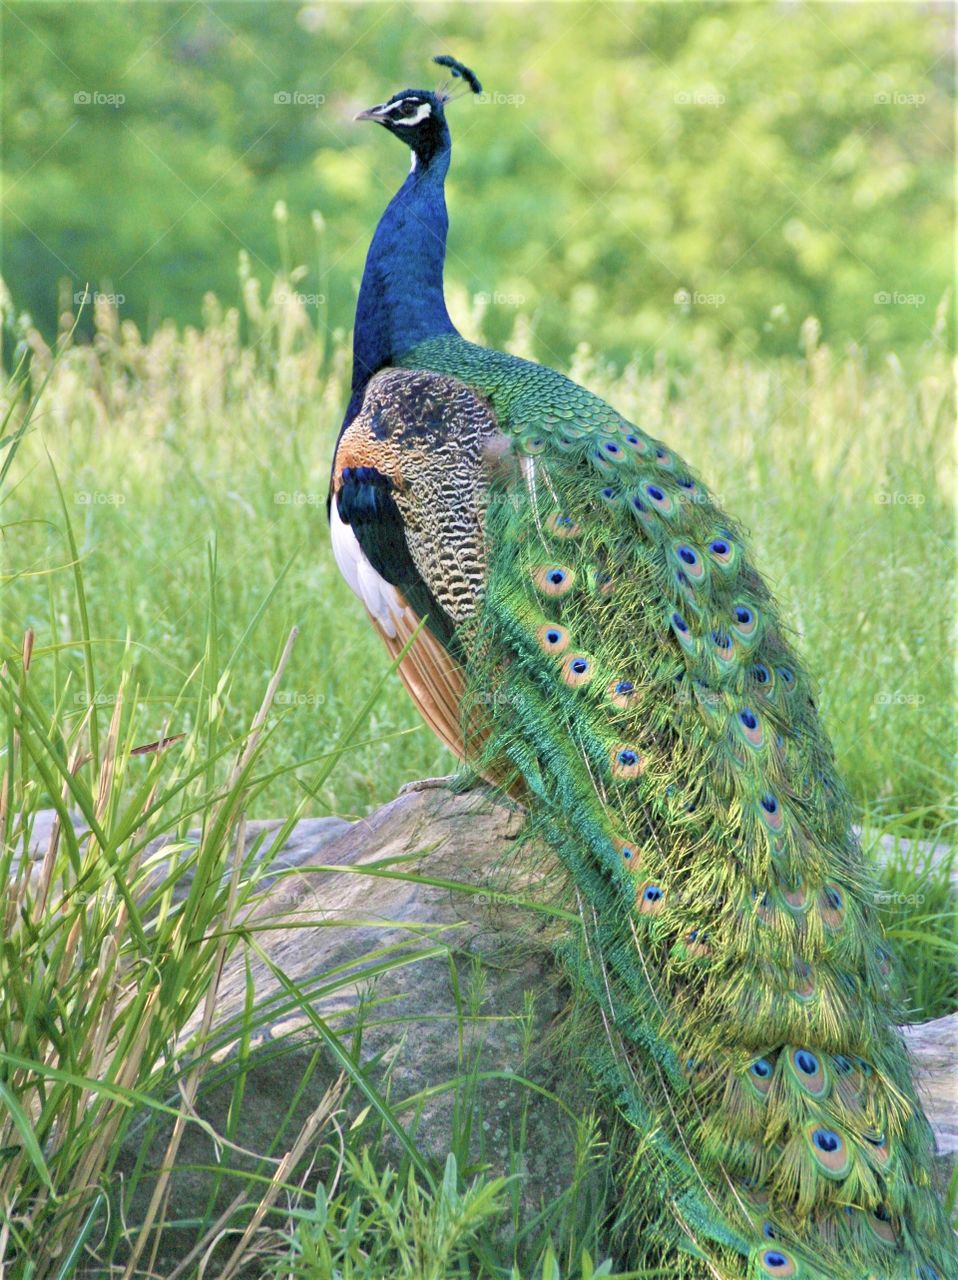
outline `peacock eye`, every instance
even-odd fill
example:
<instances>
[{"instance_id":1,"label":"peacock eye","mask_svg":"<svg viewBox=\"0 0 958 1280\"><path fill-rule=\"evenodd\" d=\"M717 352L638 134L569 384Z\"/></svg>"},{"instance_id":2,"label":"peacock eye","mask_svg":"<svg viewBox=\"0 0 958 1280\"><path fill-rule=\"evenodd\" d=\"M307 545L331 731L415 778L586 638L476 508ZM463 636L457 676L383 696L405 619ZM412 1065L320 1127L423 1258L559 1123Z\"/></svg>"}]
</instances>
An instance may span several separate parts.
<instances>
[{"instance_id":1,"label":"peacock eye","mask_svg":"<svg viewBox=\"0 0 958 1280\"><path fill-rule=\"evenodd\" d=\"M399 112L400 116L405 118L414 115L418 109L419 103L414 99L408 98L403 101Z\"/></svg>"}]
</instances>

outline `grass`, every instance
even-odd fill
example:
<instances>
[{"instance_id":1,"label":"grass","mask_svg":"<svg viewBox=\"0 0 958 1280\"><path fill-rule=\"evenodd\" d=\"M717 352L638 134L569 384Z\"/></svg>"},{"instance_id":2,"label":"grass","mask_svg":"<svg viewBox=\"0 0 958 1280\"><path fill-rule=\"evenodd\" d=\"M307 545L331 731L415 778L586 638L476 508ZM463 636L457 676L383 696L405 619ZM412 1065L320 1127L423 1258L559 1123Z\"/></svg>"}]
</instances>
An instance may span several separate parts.
<instances>
[{"instance_id":1,"label":"grass","mask_svg":"<svg viewBox=\"0 0 958 1280\"><path fill-rule=\"evenodd\" d=\"M203 657L211 608L222 644L232 647L272 591L270 605L219 694L226 726L240 733L283 638L294 624L301 632L274 715L284 722L273 749L278 766L310 758L333 741L385 669L381 647L333 564L324 509L331 453L347 392L348 349L338 334L327 359L291 289L278 280L271 302L260 302L253 281L246 281L244 312L224 311L210 298L203 330L161 329L149 342L98 303L96 344L64 350L18 455L4 509L6 652L16 648L23 625L34 628L39 653L56 652L56 662L36 675L55 695L70 671L87 670L66 711L79 718L91 671L102 723L128 649L138 700L155 730L189 731L197 713L190 703L173 706L187 675ZM820 682L820 701L845 776L862 810L886 817L908 813L926 831L953 817L951 643L954 554L951 506L953 402L946 350L934 338L907 373L892 355L869 371L860 352L832 353L806 325L805 358L762 364L710 354L684 373L666 365L614 376L584 351L572 372L683 454L752 532L757 557L797 629L800 647ZM362 815L414 777L449 772L453 761L422 726L396 681L369 721L377 746L355 753L329 779L309 811ZM286 813L302 794L289 769L258 793L251 817ZM76 560L82 565L92 648L78 646L79 606L73 587ZM56 488L60 476L77 546L70 546ZM468 334L473 320L466 298L453 307ZM36 376L50 359L34 334Z\"/></svg>"},{"instance_id":2,"label":"grass","mask_svg":"<svg viewBox=\"0 0 958 1280\"><path fill-rule=\"evenodd\" d=\"M328 359L282 281L264 304L247 281L242 315L209 302L202 331L160 330L149 343L100 306L94 347L75 347L65 334L57 362L33 333L32 410L16 380L8 392L0 468L4 546L2 697L6 727L0 810L7 903L0 973L0 1267L19 1280L154 1276L175 1240L185 1276L208 1258L222 1276L381 1278L618 1276L608 1230L616 1205L607 1142L587 1108L572 1130L572 1153L560 1192L530 1215L520 1191L531 1145L546 1128L569 1124L567 1099L535 1092L538 1120L522 1073L538 1056L528 1017L518 1019L520 1108L499 1176L482 1141L487 1096L472 1033L484 1018L480 979L456 1012L460 1058L455 1078L434 1085L454 1097L450 1150L435 1162L415 1143L419 1099L401 1098L386 1063L368 1064L362 1038L390 1017L374 993L327 1021L315 1010L339 974L306 993L277 973L289 1002L312 1023L314 1047L268 1150L242 1154L235 1142L253 1067L245 1049L271 1015L252 998L229 1035L239 1052L222 1063L223 1033L211 1033L223 965L258 948L244 917L291 822L304 813L363 814L413 777L447 770L451 761L420 726L330 558L323 508L329 457L344 396L347 353L339 335ZM822 707L863 818L866 847L885 846L880 909L904 961L908 1004L916 1021L954 1009L958 933L949 881L956 850L950 764L949 588L952 578L948 377L944 352L934 336L913 369L827 351L806 326L804 358L762 366L711 355L690 371L630 368L615 378L585 351L573 372L689 457L745 522L821 681ZM20 855L43 808L57 813L32 877ZM287 817L267 849L246 840L248 817ZM183 1215L176 1179L202 1174L203 1196ZM424 939L411 963L452 955L440 937ZM200 1106L218 1088L230 1099L220 1126ZM216 1145L215 1162L186 1157L197 1131ZM371 952L363 961L386 972L409 959ZM191 874L187 897L174 898L173 884ZM464 329L471 324L467 300L456 300Z\"/></svg>"},{"instance_id":3,"label":"grass","mask_svg":"<svg viewBox=\"0 0 958 1280\"><path fill-rule=\"evenodd\" d=\"M473 1032L484 1020L481 973L466 986L452 1034L460 1044L460 1072L432 1089L454 1094L451 1148L440 1171L423 1156L414 1140L423 1098L393 1096L388 1065L382 1072L363 1052L363 1035L392 1021L374 993L349 999L330 1020L316 1011L326 996L343 990L344 976L333 971L306 993L274 967L289 1004L310 1022L318 1045L292 1089L288 1108L266 1150L251 1152L238 1143L238 1115L261 1058L248 1048L277 1011L251 1000L226 1033L214 1021L223 969L237 949L263 953L245 916L298 812L263 846L246 838L246 809L269 774L264 756L282 728L266 721L297 637L289 635L247 732L235 738L224 729L223 706L214 693L229 679L230 667L212 668L208 656L192 676L197 688L214 691L198 701L196 721L186 738L142 750L143 715L126 661L105 734L93 750L89 714L66 730L61 707L46 706L34 685L36 650L28 632L16 671L4 668L0 690L8 730L0 818L4 838L0 872L9 886L0 963L0 1270L20 1280L196 1274L197 1265L215 1264L217 1276L337 1276L376 1280L387 1274L419 1280L510 1274L517 1258L530 1274L559 1275L556 1248L574 1259L574 1274L595 1275L583 1237L592 1242L606 1211L600 1199L586 1219L575 1209L593 1174L598 1142L594 1121L580 1123L567 1188L530 1223L523 1220L517 1193L529 1138L525 1100L507 1158L511 1176L489 1176L473 1130L482 1124L482 1075ZM425 937L421 949L398 956L373 950L355 960L369 974L452 954L447 943ZM313 773L316 787L347 755L350 740L365 730L366 705ZM38 838L38 809L51 802L57 812L32 864L21 852ZM197 1165L189 1138L198 1130L218 1153L215 1161ZM525 1026L513 1086L519 1089L535 1046ZM298 1048L289 1034L269 1040L269 1055L283 1058ZM209 1101L219 1088L230 1096L228 1112L214 1124ZM536 1095L561 1123L569 1108L540 1088ZM300 1106L315 1076L322 1076L318 1102ZM211 609L207 654L220 648ZM181 1182L192 1177L185 1214ZM188 875L188 893L173 896Z\"/></svg>"}]
</instances>

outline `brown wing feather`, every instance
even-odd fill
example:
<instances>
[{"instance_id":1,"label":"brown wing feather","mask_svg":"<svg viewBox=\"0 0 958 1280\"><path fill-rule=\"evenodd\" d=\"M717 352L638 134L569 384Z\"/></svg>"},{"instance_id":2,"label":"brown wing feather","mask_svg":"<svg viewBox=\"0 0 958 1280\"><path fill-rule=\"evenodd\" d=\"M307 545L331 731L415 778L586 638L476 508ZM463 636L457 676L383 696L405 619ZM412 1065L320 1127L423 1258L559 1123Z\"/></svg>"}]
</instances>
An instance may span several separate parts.
<instances>
[{"instance_id":1,"label":"brown wing feather","mask_svg":"<svg viewBox=\"0 0 958 1280\"><path fill-rule=\"evenodd\" d=\"M482 525L489 473L501 465L503 439L487 401L451 376L389 368L370 381L361 411L340 437L334 461L332 491L338 495L344 468L370 467L389 479L410 556L423 582L452 624L458 626L472 617L484 589L485 553ZM462 701L466 692L463 669L432 629L423 627L397 669L414 703L430 728L459 759L465 759ZM422 617L399 586L395 588L401 616L391 613L395 634L369 613L391 656L395 659L419 627ZM470 714L468 754L473 761L485 735L476 717ZM490 781L505 782L488 774Z\"/></svg>"},{"instance_id":2,"label":"brown wing feather","mask_svg":"<svg viewBox=\"0 0 958 1280\"><path fill-rule=\"evenodd\" d=\"M465 758L460 710L465 684L462 669L436 637L427 628L422 628L412 646L398 667L399 674L415 705L431 729L460 760ZM416 631L421 621L400 596L403 608L400 618L393 617L396 627L396 635L390 637L371 614L370 619L383 640L391 657L395 659Z\"/></svg>"}]
</instances>

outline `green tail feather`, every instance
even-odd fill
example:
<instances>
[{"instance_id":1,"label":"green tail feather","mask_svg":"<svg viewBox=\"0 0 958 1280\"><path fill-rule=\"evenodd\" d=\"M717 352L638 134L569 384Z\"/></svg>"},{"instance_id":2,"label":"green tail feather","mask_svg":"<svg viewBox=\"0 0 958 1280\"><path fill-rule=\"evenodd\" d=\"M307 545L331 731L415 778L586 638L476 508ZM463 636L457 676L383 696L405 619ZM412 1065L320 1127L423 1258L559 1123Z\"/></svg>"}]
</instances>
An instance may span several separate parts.
<instances>
[{"instance_id":1,"label":"green tail feather","mask_svg":"<svg viewBox=\"0 0 958 1280\"><path fill-rule=\"evenodd\" d=\"M953 1235L930 1185L932 1142L897 1031L889 961L875 917L873 891L851 828L850 809L803 670L738 528L721 513L682 460L579 387L545 369L446 338L416 348L405 363L455 375L488 396L522 463L523 478L489 494L487 587L480 618L461 640L477 708L491 718L480 764L521 775L533 795L529 831L544 840L568 870L583 916L583 945L568 946L569 965L603 1012L605 1031L590 1048L591 1065L636 1130L636 1177L646 1206L639 1253L649 1262L675 1257L674 1274L942 1280L956 1273Z\"/></svg>"}]
</instances>

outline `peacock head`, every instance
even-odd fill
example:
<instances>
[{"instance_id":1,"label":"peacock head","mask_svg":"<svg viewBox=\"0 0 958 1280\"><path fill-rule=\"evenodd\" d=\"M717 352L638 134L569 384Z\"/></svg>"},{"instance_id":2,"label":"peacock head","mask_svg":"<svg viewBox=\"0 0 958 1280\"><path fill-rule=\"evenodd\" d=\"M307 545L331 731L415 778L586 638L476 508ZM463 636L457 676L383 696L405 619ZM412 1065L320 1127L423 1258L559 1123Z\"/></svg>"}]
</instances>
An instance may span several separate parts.
<instances>
[{"instance_id":1,"label":"peacock head","mask_svg":"<svg viewBox=\"0 0 958 1280\"><path fill-rule=\"evenodd\" d=\"M375 121L408 144L417 161L425 165L439 152L447 150L450 144L450 136L445 117L445 105L455 97L444 85L435 91L420 89L406 89L395 94L387 101L358 113L354 119ZM463 80L471 92L478 94L482 91L481 84L471 70L448 55L439 55L432 60L450 69L453 76Z\"/></svg>"}]
</instances>

